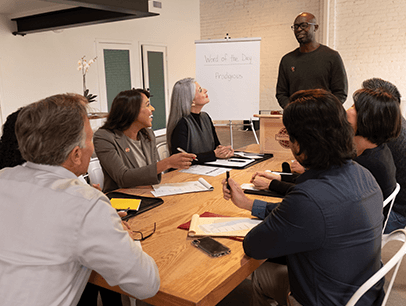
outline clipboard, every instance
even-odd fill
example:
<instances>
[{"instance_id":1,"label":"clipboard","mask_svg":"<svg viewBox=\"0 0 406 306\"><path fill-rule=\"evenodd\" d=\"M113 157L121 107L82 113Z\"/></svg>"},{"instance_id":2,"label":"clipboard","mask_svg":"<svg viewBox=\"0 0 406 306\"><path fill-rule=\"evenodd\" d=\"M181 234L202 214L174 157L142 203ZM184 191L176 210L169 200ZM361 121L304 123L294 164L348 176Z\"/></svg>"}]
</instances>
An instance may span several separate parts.
<instances>
[{"instance_id":1,"label":"clipboard","mask_svg":"<svg viewBox=\"0 0 406 306\"><path fill-rule=\"evenodd\" d=\"M123 217L122 220L125 221L140 214L149 210L157 207L164 203L163 199L159 198L146 197L142 196L134 195L118 192L110 192L106 194L109 199L115 198L124 199L139 199L141 200L141 204L139 206L138 210L130 210L127 212L127 216Z\"/></svg>"},{"instance_id":2,"label":"clipboard","mask_svg":"<svg viewBox=\"0 0 406 306\"><path fill-rule=\"evenodd\" d=\"M228 168L237 169L245 169L256 164L271 158L273 157L273 154L263 154L262 158L253 158L237 156L233 157L227 160L235 160L234 161L236 162L226 162L228 161L223 159L217 159L216 161L206 162L203 164L206 165ZM260 154L255 154L258 155Z\"/></svg>"},{"instance_id":3,"label":"clipboard","mask_svg":"<svg viewBox=\"0 0 406 306\"><path fill-rule=\"evenodd\" d=\"M263 221L263 220L240 217L199 217L198 213L192 216L188 236L192 237L201 236L238 237L244 237L251 229Z\"/></svg>"}]
</instances>

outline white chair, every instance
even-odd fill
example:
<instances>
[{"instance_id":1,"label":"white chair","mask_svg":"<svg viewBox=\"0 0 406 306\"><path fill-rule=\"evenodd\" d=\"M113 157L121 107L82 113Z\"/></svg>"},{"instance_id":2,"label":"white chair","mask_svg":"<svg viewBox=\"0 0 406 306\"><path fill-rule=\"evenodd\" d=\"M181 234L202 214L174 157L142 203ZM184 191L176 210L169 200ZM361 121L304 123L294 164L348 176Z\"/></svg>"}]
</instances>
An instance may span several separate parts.
<instances>
[{"instance_id":1,"label":"white chair","mask_svg":"<svg viewBox=\"0 0 406 306\"><path fill-rule=\"evenodd\" d=\"M103 185L104 177L102 169L99 161L97 157L91 159L88 168L88 177L91 185L96 184L100 184L100 188L103 189Z\"/></svg>"},{"instance_id":2,"label":"white chair","mask_svg":"<svg viewBox=\"0 0 406 306\"><path fill-rule=\"evenodd\" d=\"M159 158L160 161L170 156L168 148L166 142L160 142L162 143L158 143L156 147L157 147L158 154Z\"/></svg>"},{"instance_id":3,"label":"white chair","mask_svg":"<svg viewBox=\"0 0 406 306\"><path fill-rule=\"evenodd\" d=\"M354 294L351 299L347 302L346 306L351 306L355 305L362 295L366 292L372 287L383 277L396 265L395 269L392 276L383 301L382 306L385 306L386 304L396 276L403 257L406 252L406 230L402 229L393 232L389 234L384 236L382 242L382 248L388 241L398 240L404 242L400 248L388 262L362 285Z\"/></svg>"},{"instance_id":4,"label":"white chair","mask_svg":"<svg viewBox=\"0 0 406 306\"><path fill-rule=\"evenodd\" d=\"M86 184L88 184L88 183L85 178L85 175L81 175L77 177L79 178L78 179L82 182Z\"/></svg>"},{"instance_id":5,"label":"white chair","mask_svg":"<svg viewBox=\"0 0 406 306\"><path fill-rule=\"evenodd\" d=\"M400 186L399 183L396 183L396 187L392 194L385 199L383 203L383 208L384 208L388 205L390 205L388 211L387 217L385 221L383 226L382 233L383 233L386 227L389 217L390 214L396 197L400 190Z\"/></svg>"}]
</instances>

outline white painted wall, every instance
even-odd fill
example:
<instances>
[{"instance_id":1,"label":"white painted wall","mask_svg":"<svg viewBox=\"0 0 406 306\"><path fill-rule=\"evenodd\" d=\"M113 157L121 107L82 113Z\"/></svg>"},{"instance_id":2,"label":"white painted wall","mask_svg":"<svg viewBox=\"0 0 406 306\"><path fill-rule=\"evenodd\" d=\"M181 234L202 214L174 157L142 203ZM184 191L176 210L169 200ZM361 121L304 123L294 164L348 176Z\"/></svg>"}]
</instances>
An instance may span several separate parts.
<instances>
[{"instance_id":1,"label":"white painted wall","mask_svg":"<svg viewBox=\"0 0 406 306\"><path fill-rule=\"evenodd\" d=\"M318 18L319 24L322 19L318 17L322 11L320 0L288 0L284 1L276 0L258 0L254 1L240 0L200 0L201 22L201 39L223 39L227 32L231 38L254 37L261 37L260 62L260 110L277 110L281 109L275 97L279 62L283 55L299 46L290 27L293 23L295 18L300 12L305 11L311 12ZM204 80L198 80L201 85L204 86ZM317 38L322 37L319 32Z\"/></svg>"},{"instance_id":2,"label":"white painted wall","mask_svg":"<svg viewBox=\"0 0 406 306\"><path fill-rule=\"evenodd\" d=\"M131 59L135 77L132 81L135 87L142 86L139 42L166 45L168 52L168 80L170 89L177 80L188 76L195 77L195 48L194 41L200 39L200 33L199 0L174 0L168 1L162 0L162 9L150 8L150 12L158 12L160 16L62 30L62 33L47 32L30 34L23 37L19 36L14 36L10 33L15 29L11 21L5 15L0 15L0 95L1 117L4 123L5 117L20 107L57 93L73 92L82 93L82 80L81 73L77 69L77 62L84 54L88 60L96 56L96 40L131 41L135 49ZM105 89L99 86L98 65L92 65L87 75L86 82L90 92L100 97L100 91ZM90 104L95 110L100 109L100 101Z\"/></svg>"},{"instance_id":3,"label":"white painted wall","mask_svg":"<svg viewBox=\"0 0 406 306\"><path fill-rule=\"evenodd\" d=\"M320 42L328 41L328 45L339 52L344 62L347 72L349 83L349 92L345 107L352 106L352 93L360 87L363 80L374 77L379 77L395 84L406 99L406 57L404 56L406 48L406 31L404 27L404 14L406 10L406 1L402 0L383 1L379 0L288 0L284 1L276 0L257 0L253 1L245 0L200 0L201 20L201 39L221 39L228 33L232 38L247 37L261 37L260 109L267 110L280 109L275 97L275 90L280 59L286 53L296 48L298 44L290 28L296 15L303 11L311 12L316 16L320 27L318 38ZM326 7L330 8L328 15ZM203 87L205 82L200 81Z\"/></svg>"}]
</instances>

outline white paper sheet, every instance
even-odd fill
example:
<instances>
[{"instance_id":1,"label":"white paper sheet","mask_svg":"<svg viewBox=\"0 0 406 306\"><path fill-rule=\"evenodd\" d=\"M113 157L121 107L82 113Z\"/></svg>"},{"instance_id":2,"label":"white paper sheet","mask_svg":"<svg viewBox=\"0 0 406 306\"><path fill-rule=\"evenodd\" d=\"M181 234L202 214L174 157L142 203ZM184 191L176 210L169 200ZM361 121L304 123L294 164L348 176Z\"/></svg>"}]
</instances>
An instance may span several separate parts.
<instances>
[{"instance_id":1,"label":"white paper sheet","mask_svg":"<svg viewBox=\"0 0 406 306\"><path fill-rule=\"evenodd\" d=\"M228 170L224 168L210 166L198 165L194 165L186 169L180 170L179 172L194 174L200 175L213 176L213 177L218 175L223 174Z\"/></svg>"},{"instance_id":2,"label":"white paper sheet","mask_svg":"<svg viewBox=\"0 0 406 306\"><path fill-rule=\"evenodd\" d=\"M223 233L244 230L249 230L251 229L257 225L262 222L262 220L248 219L240 219L242 220L237 220L218 223L204 224L199 225L199 228L205 232L206 234L215 233Z\"/></svg>"},{"instance_id":3,"label":"white paper sheet","mask_svg":"<svg viewBox=\"0 0 406 306\"><path fill-rule=\"evenodd\" d=\"M154 191L150 192L156 197L179 194L195 192L208 191L215 189L207 181L200 177L198 181L178 183L161 184L157 185L153 185Z\"/></svg>"},{"instance_id":4,"label":"white paper sheet","mask_svg":"<svg viewBox=\"0 0 406 306\"><path fill-rule=\"evenodd\" d=\"M253 159L243 159L235 158L232 158L228 159L217 159L216 161L208 162L205 163L206 165L219 166L235 168L242 168L251 163L255 160Z\"/></svg>"}]
</instances>

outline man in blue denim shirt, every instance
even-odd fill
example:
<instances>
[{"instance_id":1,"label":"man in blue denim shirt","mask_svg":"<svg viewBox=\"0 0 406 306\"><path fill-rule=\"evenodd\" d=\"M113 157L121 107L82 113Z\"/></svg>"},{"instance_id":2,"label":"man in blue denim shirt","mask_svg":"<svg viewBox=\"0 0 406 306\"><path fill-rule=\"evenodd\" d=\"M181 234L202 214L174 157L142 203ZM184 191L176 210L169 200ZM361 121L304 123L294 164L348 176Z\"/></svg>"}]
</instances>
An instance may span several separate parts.
<instances>
[{"instance_id":1,"label":"man in blue denim shirt","mask_svg":"<svg viewBox=\"0 0 406 306\"><path fill-rule=\"evenodd\" d=\"M250 231L244 240L243 248L247 255L256 259L269 259L281 257L286 259L286 266L268 261L253 273L253 294L252 305L269 305L268 299L275 299L279 305L286 305L288 292L302 305L345 305L357 289L381 267L382 195L379 185L369 171L351 160L354 156L352 129L347 120L346 112L337 98L325 90L317 89L296 92L291 98L291 102L284 111L283 122L289 134L291 150L296 159L308 170L296 180L297 185L288 193L281 203L268 203L261 201L247 199L235 181L229 179L230 191L223 185L224 199L231 199L236 206L249 210L264 221ZM383 280L363 296L357 305L380 305L383 297Z\"/></svg>"}]
</instances>

